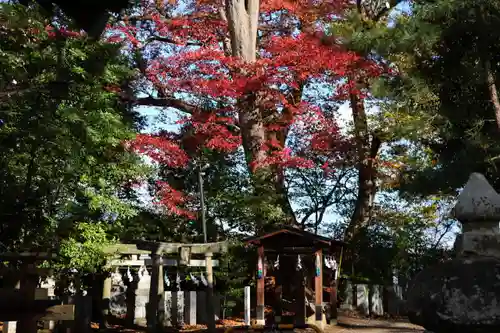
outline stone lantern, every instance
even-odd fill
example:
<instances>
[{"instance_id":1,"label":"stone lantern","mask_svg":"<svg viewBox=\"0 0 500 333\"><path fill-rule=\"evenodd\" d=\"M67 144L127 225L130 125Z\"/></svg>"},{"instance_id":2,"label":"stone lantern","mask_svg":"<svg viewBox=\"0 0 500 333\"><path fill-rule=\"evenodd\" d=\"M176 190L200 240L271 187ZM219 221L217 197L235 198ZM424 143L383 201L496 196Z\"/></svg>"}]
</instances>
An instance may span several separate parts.
<instances>
[{"instance_id":1,"label":"stone lantern","mask_svg":"<svg viewBox=\"0 0 500 333\"><path fill-rule=\"evenodd\" d=\"M454 332L481 333L500 332L500 234L499 230L500 212L500 196L481 174L473 173L458 198L457 203L452 212L454 217L462 224L463 233L456 238L455 245L456 258L425 269L415 276L411 283L407 295L408 314L412 323L418 324L435 333Z\"/></svg>"}]
</instances>

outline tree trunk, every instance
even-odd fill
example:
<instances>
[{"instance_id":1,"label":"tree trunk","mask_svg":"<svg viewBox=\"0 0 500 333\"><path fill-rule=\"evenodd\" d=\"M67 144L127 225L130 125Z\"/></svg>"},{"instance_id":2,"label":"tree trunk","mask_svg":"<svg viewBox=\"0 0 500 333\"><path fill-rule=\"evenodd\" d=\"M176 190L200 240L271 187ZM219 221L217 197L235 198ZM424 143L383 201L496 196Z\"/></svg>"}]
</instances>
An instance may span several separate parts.
<instances>
[{"instance_id":1,"label":"tree trunk","mask_svg":"<svg viewBox=\"0 0 500 333\"><path fill-rule=\"evenodd\" d=\"M239 58L248 63L256 62L257 44L257 27L259 12L259 0L226 0L226 17L230 34L232 56ZM249 93L243 100L239 101L239 121L242 134L242 139L248 163L257 163L262 162L265 158L265 153L261 150L266 138L266 134L261 111L258 106L258 96L253 93Z\"/></svg>"},{"instance_id":2,"label":"tree trunk","mask_svg":"<svg viewBox=\"0 0 500 333\"><path fill-rule=\"evenodd\" d=\"M484 67L487 80L488 88L491 102L493 106L495 114L495 117L498 129L500 130L500 102L497 89L495 80L495 76L491 68L491 63L488 59L484 61Z\"/></svg>"},{"instance_id":3,"label":"tree trunk","mask_svg":"<svg viewBox=\"0 0 500 333\"><path fill-rule=\"evenodd\" d=\"M345 241L351 240L359 229L369 224L372 212L374 198L376 193L376 170L374 165L374 161L380 148L381 142L378 137L372 136L371 141L368 128L367 117L363 100L356 95L351 94L350 101L353 116L355 139L357 148L358 188L358 193L354 211L344 237Z\"/></svg>"},{"instance_id":4,"label":"tree trunk","mask_svg":"<svg viewBox=\"0 0 500 333\"><path fill-rule=\"evenodd\" d=\"M282 173L277 168L271 167L262 168L254 173L253 166L258 165L265 161L267 154L262 148L269 138L277 136L279 142L285 142L286 133L277 133L266 130L263 114L260 106L261 98L258 93L250 92L239 103L239 122L242 135L242 141L248 165L254 177L256 197L267 198L271 195L276 198L275 204L283 210L288 222L295 223L295 218L287 194ZM226 0L225 5L226 14L224 18L227 22L230 34L232 56L242 59L246 63L256 62L257 57L257 40L259 9L259 0Z\"/></svg>"},{"instance_id":5,"label":"tree trunk","mask_svg":"<svg viewBox=\"0 0 500 333\"><path fill-rule=\"evenodd\" d=\"M486 77L488 88L490 100L493 106L495 114L495 118L498 129L500 130L500 102L496 85L495 75L491 67L491 56L489 52L489 43L483 37L479 37L480 59L482 63ZM479 19L479 31L482 31L486 25L484 13L484 9L480 6L476 8L476 13ZM481 51L486 53L486 55L481 54Z\"/></svg>"},{"instance_id":6,"label":"tree trunk","mask_svg":"<svg viewBox=\"0 0 500 333\"><path fill-rule=\"evenodd\" d=\"M226 11L231 41L232 55L241 59L247 62L253 62L256 60L257 46L257 36L259 12L259 0L226 0Z\"/></svg>"}]
</instances>

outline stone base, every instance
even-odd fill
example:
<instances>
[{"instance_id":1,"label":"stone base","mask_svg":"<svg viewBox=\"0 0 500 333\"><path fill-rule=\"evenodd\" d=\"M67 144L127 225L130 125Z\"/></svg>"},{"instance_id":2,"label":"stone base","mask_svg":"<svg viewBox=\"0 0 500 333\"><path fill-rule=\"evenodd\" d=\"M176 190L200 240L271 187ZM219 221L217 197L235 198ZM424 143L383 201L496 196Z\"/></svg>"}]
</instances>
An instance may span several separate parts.
<instances>
[{"instance_id":1,"label":"stone base","mask_svg":"<svg viewBox=\"0 0 500 333\"><path fill-rule=\"evenodd\" d=\"M458 332L483 333L500 332L500 275L500 259L488 257L476 257L454 259L425 269L414 278L410 285L407 296L408 314L411 322L434 332Z\"/></svg>"},{"instance_id":2,"label":"stone base","mask_svg":"<svg viewBox=\"0 0 500 333\"><path fill-rule=\"evenodd\" d=\"M454 247L457 255L479 255L496 257L500 258L500 235L492 231L480 230L475 231L469 231L457 236Z\"/></svg>"}]
</instances>

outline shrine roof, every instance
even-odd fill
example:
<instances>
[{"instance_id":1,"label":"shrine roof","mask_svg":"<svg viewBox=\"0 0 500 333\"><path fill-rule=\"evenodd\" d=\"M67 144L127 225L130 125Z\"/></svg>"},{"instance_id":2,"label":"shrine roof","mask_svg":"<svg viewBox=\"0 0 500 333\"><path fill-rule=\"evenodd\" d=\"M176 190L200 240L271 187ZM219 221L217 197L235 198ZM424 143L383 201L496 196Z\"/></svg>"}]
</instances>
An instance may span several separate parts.
<instances>
[{"instance_id":1,"label":"shrine roof","mask_svg":"<svg viewBox=\"0 0 500 333\"><path fill-rule=\"evenodd\" d=\"M264 234L256 236L254 236L244 239L244 242L248 244L261 245L266 249L272 249L276 250L288 248L292 253L295 251L300 252L308 249L321 248L326 249L338 247L344 245L344 242L335 240L306 231L296 227L285 226Z\"/></svg>"}]
</instances>

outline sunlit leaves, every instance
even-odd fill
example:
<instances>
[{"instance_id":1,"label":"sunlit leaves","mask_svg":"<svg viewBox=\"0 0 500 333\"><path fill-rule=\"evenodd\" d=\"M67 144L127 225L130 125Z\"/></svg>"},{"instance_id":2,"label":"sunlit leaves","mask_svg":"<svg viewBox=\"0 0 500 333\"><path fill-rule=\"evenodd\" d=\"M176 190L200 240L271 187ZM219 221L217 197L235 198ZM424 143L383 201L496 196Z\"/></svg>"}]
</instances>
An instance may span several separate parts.
<instances>
[{"instance_id":1,"label":"sunlit leaves","mask_svg":"<svg viewBox=\"0 0 500 333\"><path fill-rule=\"evenodd\" d=\"M49 264L59 272L68 275L72 271L81 276L88 274L97 273L101 272L106 263L107 255L103 252L106 246L113 244L114 240L109 238L106 226L101 223L91 223L81 222L76 225L75 230L68 238L62 241L59 251L59 257L57 261Z\"/></svg>"}]
</instances>

